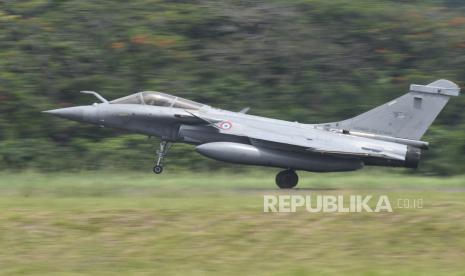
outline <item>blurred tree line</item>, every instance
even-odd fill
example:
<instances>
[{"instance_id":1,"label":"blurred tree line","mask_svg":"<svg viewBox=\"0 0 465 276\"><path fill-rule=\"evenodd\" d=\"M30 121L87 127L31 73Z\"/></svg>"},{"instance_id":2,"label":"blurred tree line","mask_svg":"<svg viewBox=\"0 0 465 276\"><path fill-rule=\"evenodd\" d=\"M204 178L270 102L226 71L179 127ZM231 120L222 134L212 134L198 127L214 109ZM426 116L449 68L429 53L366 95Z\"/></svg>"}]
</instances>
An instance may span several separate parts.
<instances>
[{"instance_id":1,"label":"blurred tree line","mask_svg":"<svg viewBox=\"0 0 465 276\"><path fill-rule=\"evenodd\" d=\"M14 1L0 0L0 169L74 170L107 168L148 170L157 142L141 136L64 121L41 114L42 110L91 103L96 100L76 92L83 90L96 90L110 99L145 90L163 91L222 108L237 110L250 105L254 114L308 123L325 122L348 118L405 93L410 83L426 84L440 78L448 78L465 88L465 2L456 0L432 1L375 0L365 1L337 0L269 0L265 1L149 0L127 1L117 0L85 1L69 0L40 0ZM462 174L465 162L465 96L453 98L424 138L432 144L421 165L421 172L440 174ZM175 146L168 163L172 166L184 166L191 169L221 168L221 163L210 162L196 155L189 146Z\"/></svg>"}]
</instances>

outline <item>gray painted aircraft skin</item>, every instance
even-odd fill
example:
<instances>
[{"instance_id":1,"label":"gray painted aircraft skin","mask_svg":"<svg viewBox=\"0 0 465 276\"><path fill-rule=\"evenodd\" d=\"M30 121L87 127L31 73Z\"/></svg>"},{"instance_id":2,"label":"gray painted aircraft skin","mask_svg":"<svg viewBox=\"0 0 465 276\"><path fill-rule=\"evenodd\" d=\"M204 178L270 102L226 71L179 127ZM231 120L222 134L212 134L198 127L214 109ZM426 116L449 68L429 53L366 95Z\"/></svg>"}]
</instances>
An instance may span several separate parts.
<instances>
[{"instance_id":1,"label":"gray painted aircraft skin","mask_svg":"<svg viewBox=\"0 0 465 276\"><path fill-rule=\"evenodd\" d=\"M323 124L305 124L262 117L247 114L248 108L238 112L223 110L163 93L149 91L141 92L108 102L96 92L86 91L81 92L95 95L101 102L92 105L72 107L46 111L45 112L56 116L76 121L125 130L146 135L159 137L161 141L154 172L158 174L163 171L162 163L172 143L182 142L196 145L196 151L207 157L226 162L241 164L275 167L285 169L276 176L276 183L281 188L293 188L299 182L295 170L315 172L337 172L358 170L365 166L383 166L416 168L421 158L421 149L428 149L429 143L420 140L451 96L459 96L460 88L454 83L447 80L439 80L427 85L411 85L409 93L348 120Z\"/></svg>"}]
</instances>

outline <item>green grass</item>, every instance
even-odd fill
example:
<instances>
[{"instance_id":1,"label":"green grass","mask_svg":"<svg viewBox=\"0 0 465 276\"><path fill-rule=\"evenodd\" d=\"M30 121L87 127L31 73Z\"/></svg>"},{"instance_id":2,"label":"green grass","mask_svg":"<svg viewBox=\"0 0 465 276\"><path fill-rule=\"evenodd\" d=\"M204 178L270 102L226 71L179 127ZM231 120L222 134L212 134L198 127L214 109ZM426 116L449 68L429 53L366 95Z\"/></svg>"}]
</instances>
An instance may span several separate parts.
<instances>
[{"instance_id":1,"label":"green grass","mask_svg":"<svg viewBox=\"0 0 465 276\"><path fill-rule=\"evenodd\" d=\"M422 274L465 275L465 177L443 178L408 176L367 170L356 173L330 174L301 174L300 190L280 191L275 188L273 170L244 175L231 173L181 174L167 170L166 175L156 176L146 173L114 173L40 174L32 172L0 173L0 274L73 275L83 274L100 275L154 275L278 275L339 274L365 275ZM394 213L309 213L302 211L295 213L263 213L263 194L346 195L357 194L388 195L392 203L398 198L423 199L423 209L394 209Z\"/></svg>"}]
</instances>

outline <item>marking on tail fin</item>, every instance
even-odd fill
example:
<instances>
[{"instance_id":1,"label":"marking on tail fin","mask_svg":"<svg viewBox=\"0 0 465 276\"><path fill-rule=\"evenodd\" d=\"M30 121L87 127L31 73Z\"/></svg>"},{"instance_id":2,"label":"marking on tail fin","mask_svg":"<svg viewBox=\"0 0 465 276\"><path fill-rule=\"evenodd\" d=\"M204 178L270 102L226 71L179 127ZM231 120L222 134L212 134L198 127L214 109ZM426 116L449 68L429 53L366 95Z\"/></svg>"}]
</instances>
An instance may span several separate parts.
<instances>
[{"instance_id":1,"label":"marking on tail fin","mask_svg":"<svg viewBox=\"0 0 465 276\"><path fill-rule=\"evenodd\" d=\"M380 134L387 136L412 140L419 140L424 134L447 103L450 97L459 95L460 89L455 83L447 80L438 80L427 85L423 85L411 84L409 92L387 103L372 109L355 117L343 121L318 125L328 130L332 128L343 129L351 131L355 130L367 133Z\"/></svg>"}]
</instances>

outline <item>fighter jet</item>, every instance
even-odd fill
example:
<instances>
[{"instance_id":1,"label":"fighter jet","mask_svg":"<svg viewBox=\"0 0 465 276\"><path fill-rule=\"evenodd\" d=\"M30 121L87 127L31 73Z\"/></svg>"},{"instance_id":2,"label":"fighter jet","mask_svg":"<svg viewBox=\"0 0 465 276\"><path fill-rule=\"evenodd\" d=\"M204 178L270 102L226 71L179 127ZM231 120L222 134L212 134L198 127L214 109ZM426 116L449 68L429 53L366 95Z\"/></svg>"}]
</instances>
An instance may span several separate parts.
<instances>
[{"instance_id":1,"label":"fighter jet","mask_svg":"<svg viewBox=\"0 0 465 276\"><path fill-rule=\"evenodd\" d=\"M460 88L454 83L447 80L439 80L427 85L411 85L409 92L387 103L352 118L343 121L320 124L308 124L286 121L247 114L248 108L235 112L220 109L186 99L159 92L146 91L109 101L94 91L82 91L83 93L92 94L102 102L91 105L56 109L43 112L67 119L106 127L122 129L140 134L159 137L161 141L153 170L157 175L163 172L163 161L173 143L186 143L196 145L197 152L207 157L221 161L240 164L274 167L284 169L276 175L276 184L283 189L290 189L296 186L298 182L297 170L313 172L341 172L357 170L365 166L379 166L417 168L423 150L428 148L429 143L420 140L451 96L459 96Z\"/></svg>"}]
</instances>

